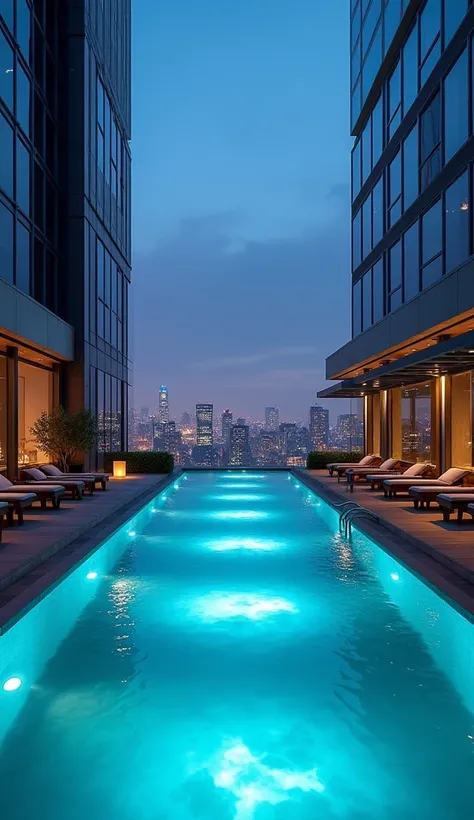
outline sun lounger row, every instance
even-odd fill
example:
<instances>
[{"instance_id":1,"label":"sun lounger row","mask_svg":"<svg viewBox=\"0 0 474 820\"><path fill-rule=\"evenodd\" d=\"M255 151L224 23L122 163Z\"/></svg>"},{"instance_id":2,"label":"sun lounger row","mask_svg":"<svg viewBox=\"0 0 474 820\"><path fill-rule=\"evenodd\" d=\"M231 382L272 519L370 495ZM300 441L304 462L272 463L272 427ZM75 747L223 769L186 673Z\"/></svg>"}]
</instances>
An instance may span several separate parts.
<instances>
[{"instance_id":1,"label":"sun lounger row","mask_svg":"<svg viewBox=\"0 0 474 820\"><path fill-rule=\"evenodd\" d=\"M105 473L93 473L72 475L63 473L52 465L45 465L40 468L26 468L20 471L20 481L14 484L4 476L0 474L0 531L3 525L3 521L5 517L11 526L15 515L20 525L24 522L23 511L38 502L42 509L46 508L49 501L53 509L59 509L63 498L68 492L74 500L81 500L86 490L92 495L97 483L105 490L109 476Z\"/></svg>"}]
</instances>

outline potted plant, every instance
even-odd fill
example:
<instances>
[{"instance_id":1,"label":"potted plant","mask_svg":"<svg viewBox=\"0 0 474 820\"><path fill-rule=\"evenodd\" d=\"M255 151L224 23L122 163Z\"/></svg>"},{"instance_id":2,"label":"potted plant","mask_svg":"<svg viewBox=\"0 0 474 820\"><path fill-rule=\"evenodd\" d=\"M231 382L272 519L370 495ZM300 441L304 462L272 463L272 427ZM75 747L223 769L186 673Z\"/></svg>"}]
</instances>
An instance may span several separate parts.
<instances>
[{"instance_id":1,"label":"potted plant","mask_svg":"<svg viewBox=\"0 0 474 820\"><path fill-rule=\"evenodd\" d=\"M29 430L37 447L48 455L51 461L57 462L63 472L68 472L71 461L75 454L80 451L85 452L92 449L96 443L97 433L97 424L95 416L88 410L84 409L72 413L59 406L51 413L43 411L33 426Z\"/></svg>"}]
</instances>

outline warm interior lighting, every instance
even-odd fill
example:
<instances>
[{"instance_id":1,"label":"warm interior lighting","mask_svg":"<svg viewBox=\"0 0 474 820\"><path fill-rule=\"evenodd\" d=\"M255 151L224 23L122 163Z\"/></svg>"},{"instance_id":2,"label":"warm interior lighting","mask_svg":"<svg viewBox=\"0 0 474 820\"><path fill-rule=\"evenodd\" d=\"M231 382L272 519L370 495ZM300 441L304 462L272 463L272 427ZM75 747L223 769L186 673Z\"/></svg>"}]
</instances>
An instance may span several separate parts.
<instances>
[{"instance_id":1,"label":"warm interior lighting","mask_svg":"<svg viewBox=\"0 0 474 820\"><path fill-rule=\"evenodd\" d=\"M113 461L113 478L122 478L126 477L126 461Z\"/></svg>"}]
</instances>

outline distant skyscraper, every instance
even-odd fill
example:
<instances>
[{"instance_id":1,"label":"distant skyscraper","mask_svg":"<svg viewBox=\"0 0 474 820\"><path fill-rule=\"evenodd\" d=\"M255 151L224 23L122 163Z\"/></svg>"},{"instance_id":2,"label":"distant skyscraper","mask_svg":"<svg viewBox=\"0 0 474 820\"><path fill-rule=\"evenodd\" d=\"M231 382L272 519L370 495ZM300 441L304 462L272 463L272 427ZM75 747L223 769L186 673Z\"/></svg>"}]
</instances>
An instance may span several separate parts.
<instances>
[{"instance_id":1,"label":"distant skyscraper","mask_svg":"<svg viewBox=\"0 0 474 820\"><path fill-rule=\"evenodd\" d=\"M197 445L192 448L192 459L194 466L205 467L212 467L217 466L217 455L212 445Z\"/></svg>"},{"instance_id":2,"label":"distant skyscraper","mask_svg":"<svg viewBox=\"0 0 474 820\"><path fill-rule=\"evenodd\" d=\"M167 423L169 420L169 409L168 390L166 386L162 385L159 390L159 419L160 423Z\"/></svg>"},{"instance_id":3,"label":"distant skyscraper","mask_svg":"<svg viewBox=\"0 0 474 820\"><path fill-rule=\"evenodd\" d=\"M278 431L279 427L279 409L275 407L265 407L265 429L268 431Z\"/></svg>"},{"instance_id":4,"label":"distant skyscraper","mask_svg":"<svg viewBox=\"0 0 474 820\"><path fill-rule=\"evenodd\" d=\"M280 435L279 431L261 431L259 439L259 450L258 457L259 461L262 466L278 466L282 465L282 458L280 442Z\"/></svg>"},{"instance_id":5,"label":"distant skyscraper","mask_svg":"<svg viewBox=\"0 0 474 820\"><path fill-rule=\"evenodd\" d=\"M235 425L231 428L230 439L230 453L229 464L233 466L245 466L250 464L249 427L246 425Z\"/></svg>"},{"instance_id":6,"label":"distant skyscraper","mask_svg":"<svg viewBox=\"0 0 474 820\"><path fill-rule=\"evenodd\" d=\"M190 414L186 411L182 414L180 424L181 429L182 428L190 428L192 425L192 420Z\"/></svg>"},{"instance_id":7,"label":"distant skyscraper","mask_svg":"<svg viewBox=\"0 0 474 820\"><path fill-rule=\"evenodd\" d=\"M310 407L310 443L311 449L316 451L327 449L329 440L329 410L318 405L317 405Z\"/></svg>"},{"instance_id":8,"label":"distant skyscraper","mask_svg":"<svg viewBox=\"0 0 474 820\"><path fill-rule=\"evenodd\" d=\"M142 407L140 410L140 420L144 422L148 421L150 415L149 411L149 407Z\"/></svg>"},{"instance_id":9,"label":"distant skyscraper","mask_svg":"<svg viewBox=\"0 0 474 820\"><path fill-rule=\"evenodd\" d=\"M213 404L196 404L196 410L197 432L196 442L198 446L212 446L213 442Z\"/></svg>"},{"instance_id":10,"label":"distant skyscraper","mask_svg":"<svg viewBox=\"0 0 474 820\"><path fill-rule=\"evenodd\" d=\"M236 424L240 426L244 426L247 424L246 419L240 417L236 419Z\"/></svg>"},{"instance_id":11,"label":"distant skyscraper","mask_svg":"<svg viewBox=\"0 0 474 820\"><path fill-rule=\"evenodd\" d=\"M233 419L233 415L231 410L226 409L222 415L222 440L226 448L228 448L230 444L230 433L232 425Z\"/></svg>"}]
</instances>

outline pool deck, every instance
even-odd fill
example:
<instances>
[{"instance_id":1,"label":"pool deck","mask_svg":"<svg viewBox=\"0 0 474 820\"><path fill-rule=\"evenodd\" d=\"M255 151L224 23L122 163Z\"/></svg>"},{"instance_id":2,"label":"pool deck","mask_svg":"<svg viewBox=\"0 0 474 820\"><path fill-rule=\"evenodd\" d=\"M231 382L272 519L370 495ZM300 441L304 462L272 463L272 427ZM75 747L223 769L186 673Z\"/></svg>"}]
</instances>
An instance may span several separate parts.
<instances>
[{"instance_id":1,"label":"pool deck","mask_svg":"<svg viewBox=\"0 0 474 820\"><path fill-rule=\"evenodd\" d=\"M329 476L326 470L309 470L296 468L292 473L332 505L352 500L379 517L379 523L362 518L357 521L357 528L375 540L461 607L474 615L474 520L466 519L461 525L444 522L439 507L435 504L428 510L416 511L407 496L388 501L380 491L372 491L365 484L356 485L353 493L348 492L345 482L338 483L337 478Z\"/></svg>"},{"instance_id":2,"label":"pool deck","mask_svg":"<svg viewBox=\"0 0 474 820\"><path fill-rule=\"evenodd\" d=\"M25 522L23 526L6 527L3 531L3 540L0 545L0 629L28 604L42 594L56 581L89 553L154 496L157 492L176 478L177 472L170 475L135 475L122 479L109 479L107 491L98 490L90 497L87 493L81 501L62 500L60 510L42 510L36 506L25 511Z\"/></svg>"}]
</instances>

